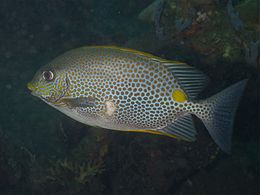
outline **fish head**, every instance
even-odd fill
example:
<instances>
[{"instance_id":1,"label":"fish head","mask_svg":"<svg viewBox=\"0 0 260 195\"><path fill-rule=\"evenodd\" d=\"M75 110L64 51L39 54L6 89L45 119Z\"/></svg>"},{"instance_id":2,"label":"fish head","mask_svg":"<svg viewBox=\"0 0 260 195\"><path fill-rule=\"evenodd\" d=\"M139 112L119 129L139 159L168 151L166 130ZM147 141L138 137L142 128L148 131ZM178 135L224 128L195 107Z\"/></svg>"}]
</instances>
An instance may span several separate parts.
<instances>
[{"instance_id":1,"label":"fish head","mask_svg":"<svg viewBox=\"0 0 260 195\"><path fill-rule=\"evenodd\" d=\"M61 99L66 96L66 93L68 90L69 85L65 69L61 67L52 65L53 64L48 64L37 71L32 80L32 81L27 84L27 88L31 91L32 95L36 96L48 103L51 104L58 105Z\"/></svg>"}]
</instances>

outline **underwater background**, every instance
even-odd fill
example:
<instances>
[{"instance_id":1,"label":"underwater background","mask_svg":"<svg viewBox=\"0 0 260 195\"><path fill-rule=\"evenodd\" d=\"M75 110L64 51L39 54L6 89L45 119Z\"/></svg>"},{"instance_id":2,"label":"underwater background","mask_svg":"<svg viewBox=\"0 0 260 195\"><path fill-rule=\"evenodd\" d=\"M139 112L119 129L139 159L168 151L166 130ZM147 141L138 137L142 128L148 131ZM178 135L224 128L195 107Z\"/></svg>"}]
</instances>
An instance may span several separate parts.
<instances>
[{"instance_id":1,"label":"underwater background","mask_svg":"<svg viewBox=\"0 0 260 195\"><path fill-rule=\"evenodd\" d=\"M260 81L259 72L260 26L259 22L260 14L258 0L126 0L1 0L0 13L0 118L0 195L52 194L135 195L219 195L246 194L255 195L259 194L259 139ZM127 133L100 129L80 124L32 96L26 88L26 84L40 67L67 50L86 45L114 45L132 48L154 54L163 58L184 61L202 71L210 77L211 81L207 89L201 94L200 98L206 98L242 79L249 78L248 83L238 109L234 124L232 155L227 155L218 148L198 118L195 122L198 133L197 141L192 143L178 141L164 136L136 133Z\"/></svg>"}]
</instances>

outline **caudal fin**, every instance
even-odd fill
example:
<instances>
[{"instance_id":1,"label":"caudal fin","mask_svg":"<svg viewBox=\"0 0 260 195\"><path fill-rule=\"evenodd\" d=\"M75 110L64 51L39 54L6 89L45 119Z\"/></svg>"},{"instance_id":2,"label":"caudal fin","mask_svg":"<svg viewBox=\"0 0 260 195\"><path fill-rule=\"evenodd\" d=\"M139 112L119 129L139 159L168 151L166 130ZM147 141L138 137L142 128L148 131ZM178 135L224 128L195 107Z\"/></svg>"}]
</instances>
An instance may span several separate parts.
<instances>
[{"instance_id":1,"label":"caudal fin","mask_svg":"<svg viewBox=\"0 0 260 195\"><path fill-rule=\"evenodd\" d=\"M219 93L206 100L206 102L213 104L213 107L211 117L203 119L202 120L212 138L224 152L229 153L231 152L231 143L233 128L233 123L236 110L241 96L245 87L247 80L243 80L225 89Z\"/></svg>"}]
</instances>

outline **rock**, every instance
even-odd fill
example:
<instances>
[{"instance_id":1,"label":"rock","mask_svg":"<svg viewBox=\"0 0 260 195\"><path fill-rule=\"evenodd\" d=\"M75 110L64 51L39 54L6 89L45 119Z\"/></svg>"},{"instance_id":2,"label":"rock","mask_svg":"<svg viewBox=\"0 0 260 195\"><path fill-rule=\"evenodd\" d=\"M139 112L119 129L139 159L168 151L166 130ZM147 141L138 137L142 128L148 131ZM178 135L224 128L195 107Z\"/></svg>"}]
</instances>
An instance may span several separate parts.
<instances>
[{"instance_id":1,"label":"rock","mask_svg":"<svg viewBox=\"0 0 260 195\"><path fill-rule=\"evenodd\" d=\"M154 22L154 19L158 5L160 4L161 0L155 0L154 2L147 7L142 11L141 12L138 16L138 20L139 18L140 20L145 22L152 23Z\"/></svg>"}]
</instances>

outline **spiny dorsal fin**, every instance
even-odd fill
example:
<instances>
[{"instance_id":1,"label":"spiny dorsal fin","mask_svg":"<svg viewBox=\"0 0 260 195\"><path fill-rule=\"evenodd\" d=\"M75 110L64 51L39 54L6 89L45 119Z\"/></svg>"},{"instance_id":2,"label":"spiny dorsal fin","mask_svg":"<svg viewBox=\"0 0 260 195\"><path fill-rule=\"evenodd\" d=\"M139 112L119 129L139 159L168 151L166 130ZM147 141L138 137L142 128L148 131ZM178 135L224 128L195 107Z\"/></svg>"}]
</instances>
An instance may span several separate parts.
<instances>
[{"instance_id":1,"label":"spiny dorsal fin","mask_svg":"<svg viewBox=\"0 0 260 195\"><path fill-rule=\"evenodd\" d=\"M187 115L182 117L178 119L173 123L160 130L160 131L170 134L179 139L187 141L195 141L196 139L196 137L195 137L197 133L195 128L193 122L191 114L189 114Z\"/></svg>"},{"instance_id":2,"label":"spiny dorsal fin","mask_svg":"<svg viewBox=\"0 0 260 195\"><path fill-rule=\"evenodd\" d=\"M173 75L177 80L179 84L182 88L187 94L189 98L194 99L204 88L207 84L208 82L208 78L205 74L200 71L197 70L191 66L188 65L184 63L179 62L179 63L168 61L170 62L163 63L163 65L167 66L168 70L172 72Z\"/></svg>"},{"instance_id":3,"label":"spiny dorsal fin","mask_svg":"<svg viewBox=\"0 0 260 195\"><path fill-rule=\"evenodd\" d=\"M110 45L102 45L100 46L90 46L84 47L82 48L87 48L92 49L90 48L100 49L104 49L113 50L129 53L138 55L143 57L150 58L148 59L153 60L159 62L167 62L168 60L155 56L149 53L140 51L133 49L121 47Z\"/></svg>"}]
</instances>

